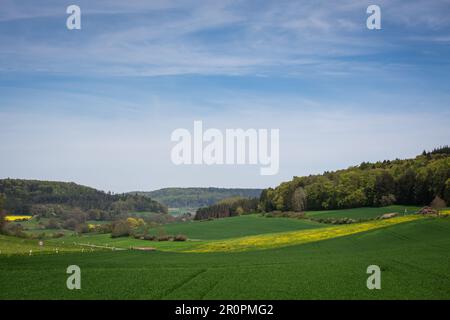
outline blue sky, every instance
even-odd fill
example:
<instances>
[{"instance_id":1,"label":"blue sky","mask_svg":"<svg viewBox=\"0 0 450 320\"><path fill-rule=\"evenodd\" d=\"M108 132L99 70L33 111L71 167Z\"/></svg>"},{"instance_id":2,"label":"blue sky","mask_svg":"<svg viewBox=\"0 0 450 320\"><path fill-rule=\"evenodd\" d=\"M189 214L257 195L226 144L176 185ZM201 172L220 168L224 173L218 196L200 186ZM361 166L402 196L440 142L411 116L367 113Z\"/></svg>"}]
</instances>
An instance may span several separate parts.
<instances>
[{"instance_id":1,"label":"blue sky","mask_svg":"<svg viewBox=\"0 0 450 320\"><path fill-rule=\"evenodd\" d=\"M2 1L0 16L0 177L9 177L72 181L111 191L147 190L170 186L271 187L294 176L342 168L365 161L412 157L423 150L450 143L450 96L450 1L131 1ZM231 167L221 166L175 166L170 162L171 132L177 128L192 128L193 120L203 120L204 126L220 128L280 128L280 173L274 176L261 176L254 166ZM66 29L66 7L71 4L80 5L82 14L82 29L70 31ZM371 4L380 5L382 15L382 31L366 29L366 7Z\"/></svg>"}]
</instances>

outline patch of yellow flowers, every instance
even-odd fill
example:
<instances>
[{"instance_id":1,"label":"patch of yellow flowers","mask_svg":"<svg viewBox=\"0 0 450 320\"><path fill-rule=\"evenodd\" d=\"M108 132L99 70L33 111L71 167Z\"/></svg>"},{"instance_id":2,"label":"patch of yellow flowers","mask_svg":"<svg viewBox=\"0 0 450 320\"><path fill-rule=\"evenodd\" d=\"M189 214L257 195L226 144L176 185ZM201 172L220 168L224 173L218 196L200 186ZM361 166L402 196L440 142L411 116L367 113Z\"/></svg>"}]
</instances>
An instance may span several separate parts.
<instances>
[{"instance_id":1,"label":"patch of yellow flowers","mask_svg":"<svg viewBox=\"0 0 450 320\"><path fill-rule=\"evenodd\" d=\"M11 222L18 221L29 220L33 217L32 216L28 216L22 215L23 216L15 215L10 215L5 217L5 220Z\"/></svg>"},{"instance_id":2,"label":"patch of yellow flowers","mask_svg":"<svg viewBox=\"0 0 450 320\"><path fill-rule=\"evenodd\" d=\"M367 222L335 226L308 230L294 231L253 236L231 239L215 241L210 242L185 251L186 252L195 252L199 253L214 252L233 252L260 249L265 249L312 242L345 236L390 226L397 224L421 219L422 217L418 215L409 215L407 216L402 216L389 219L371 221Z\"/></svg>"}]
</instances>

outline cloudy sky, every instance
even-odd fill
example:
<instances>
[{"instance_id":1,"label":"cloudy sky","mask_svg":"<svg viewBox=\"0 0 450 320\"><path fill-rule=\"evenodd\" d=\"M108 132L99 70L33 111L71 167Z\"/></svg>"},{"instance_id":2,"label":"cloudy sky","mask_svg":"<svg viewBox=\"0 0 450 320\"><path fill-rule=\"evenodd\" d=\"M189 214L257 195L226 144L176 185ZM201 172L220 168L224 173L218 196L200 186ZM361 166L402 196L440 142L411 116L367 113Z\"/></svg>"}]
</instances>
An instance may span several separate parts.
<instances>
[{"instance_id":1,"label":"cloudy sky","mask_svg":"<svg viewBox=\"0 0 450 320\"><path fill-rule=\"evenodd\" d=\"M365 161L412 157L424 150L450 143L450 1L352 1L298 1L189 1L124 1L0 0L0 177L72 181L110 191L148 190L171 186L268 187L301 175L343 168ZM170 159L172 131L178 128L192 129L194 120L202 120L205 128L280 128L280 170L276 176L259 176L259 166L175 166ZM66 8L72 4L80 5L82 16L82 30L68 30ZM366 9L372 3L381 7L381 30L368 30Z\"/></svg>"}]
</instances>

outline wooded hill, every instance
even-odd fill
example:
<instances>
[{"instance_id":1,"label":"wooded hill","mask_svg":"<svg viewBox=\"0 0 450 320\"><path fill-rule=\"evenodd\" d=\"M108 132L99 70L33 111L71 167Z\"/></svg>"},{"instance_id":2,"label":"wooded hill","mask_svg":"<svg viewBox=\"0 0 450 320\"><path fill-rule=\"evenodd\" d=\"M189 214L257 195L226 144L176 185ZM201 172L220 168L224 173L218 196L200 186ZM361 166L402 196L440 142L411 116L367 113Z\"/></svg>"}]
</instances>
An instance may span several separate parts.
<instances>
[{"instance_id":1,"label":"wooded hill","mask_svg":"<svg viewBox=\"0 0 450 320\"><path fill-rule=\"evenodd\" d=\"M36 205L61 205L78 208L82 210L89 210L94 209L114 212L137 211L149 211L154 212L167 213L167 208L163 205L155 201L150 198L137 195L123 194L114 194L108 193L74 183L32 180L12 179L0 179L0 194L5 195L4 208L8 213L19 214L23 214L30 213L32 207Z\"/></svg>"},{"instance_id":2,"label":"wooded hill","mask_svg":"<svg viewBox=\"0 0 450 320\"><path fill-rule=\"evenodd\" d=\"M292 181L281 183L278 187L263 190L259 200L234 198L212 205L198 209L195 219L200 220L214 218L220 218L255 212L287 211L300 212L307 210L324 210L388 206L393 204L412 205L429 205L437 196L440 202L450 203L450 148L446 146L429 152L425 152L413 159L386 161L371 163L365 162L350 168L333 172L326 172L320 175L313 175L301 177L294 177Z\"/></svg>"},{"instance_id":3,"label":"wooded hill","mask_svg":"<svg viewBox=\"0 0 450 320\"><path fill-rule=\"evenodd\" d=\"M261 194L259 207L261 211L271 211L275 210L286 211L320 210L380 206L385 206L393 204L412 205L428 205L437 196L450 203L450 148L446 146L429 152L425 152L413 159L399 160L387 160L374 163L365 162L347 169L315 175L299 177L294 177L292 181L282 183L276 188L265 189Z\"/></svg>"},{"instance_id":4,"label":"wooded hill","mask_svg":"<svg viewBox=\"0 0 450 320\"><path fill-rule=\"evenodd\" d=\"M195 216L195 220L203 220L213 218L217 218L230 217L248 213L254 212L258 210L259 198L248 198L234 197L221 200L217 203L207 207L203 207L198 209Z\"/></svg>"},{"instance_id":5,"label":"wooded hill","mask_svg":"<svg viewBox=\"0 0 450 320\"><path fill-rule=\"evenodd\" d=\"M207 188L166 188L148 192L131 192L135 194L147 196L171 208L195 208L213 205L214 204L224 199L234 197L251 198L260 196L262 189L227 188L216 188L211 187Z\"/></svg>"}]
</instances>

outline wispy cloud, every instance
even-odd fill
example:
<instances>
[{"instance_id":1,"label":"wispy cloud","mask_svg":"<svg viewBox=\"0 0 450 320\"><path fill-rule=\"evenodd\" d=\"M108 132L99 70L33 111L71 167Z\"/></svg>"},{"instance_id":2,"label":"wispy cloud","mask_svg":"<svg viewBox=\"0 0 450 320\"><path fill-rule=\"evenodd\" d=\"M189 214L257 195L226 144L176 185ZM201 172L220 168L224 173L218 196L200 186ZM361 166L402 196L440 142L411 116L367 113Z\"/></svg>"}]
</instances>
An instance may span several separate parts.
<instances>
[{"instance_id":1,"label":"wispy cloud","mask_svg":"<svg viewBox=\"0 0 450 320\"><path fill-rule=\"evenodd\" d=\"M77 1L82 8L83 30L70 32L65 29L65 3L60 1L40 1L38 6L35 1L4 1L0 15L0 39L3 44L0 50L0 67L3 72L32 70L41 72L90 74L97 75L134 75L143 76L187 74L263 74L281 70L288 74L308 73L335 66L329 73L350 72L348 58L387 53L397 50L402 31L426 33L432 31L434 37L447 38L449 23L444 14L448 1L425 2L381 1L383 24L394 26L393 30L386 28L384 37L375 37L365 29L366 8L370 1L340 1L336 4L328 1L309 1L256 2L250 1L134 1L129 4L122 1ZM377 71L379 63L367 59L365 64Z\"/></svg>"},{"instance_id":2,"label":"wispy cloud","mask_svg":"<svg viewBox=\"0 0 450 320\"><path fill-rule=\"evenodd\" d=\"M428 1L379 0L382 11L382 31L366 30L366 8L372 1L339 0L269 1L228 0L214 1L182 0L178 1L66 0L2 0L0 15L0 155L0 176L64 180L71 180L101 188L123 191L178 185L265 187L298 175L345 167L362 161L413 156L422 150L448 143L450 64L450 0ZM193 120L203 120L206 127L227 128L281 128L281 174L271 177L260 177L253 168L196 167L174 167L170 161L170 132L178 127L191 127ZM75 3L81 6L82 12L82 31L68 31L65 26L66 6Z\"/></svg>"}]
</instances>

